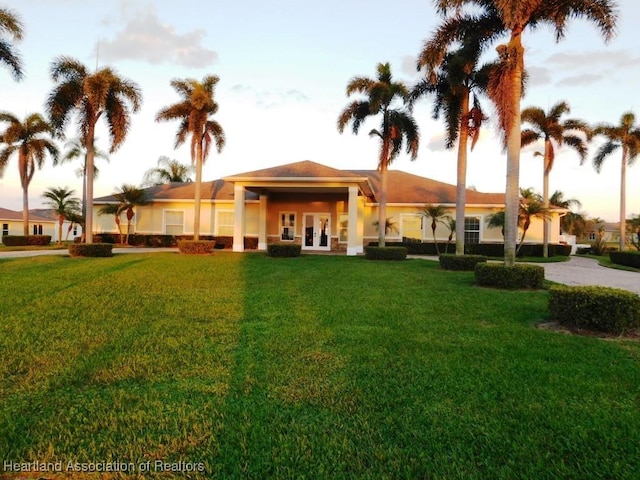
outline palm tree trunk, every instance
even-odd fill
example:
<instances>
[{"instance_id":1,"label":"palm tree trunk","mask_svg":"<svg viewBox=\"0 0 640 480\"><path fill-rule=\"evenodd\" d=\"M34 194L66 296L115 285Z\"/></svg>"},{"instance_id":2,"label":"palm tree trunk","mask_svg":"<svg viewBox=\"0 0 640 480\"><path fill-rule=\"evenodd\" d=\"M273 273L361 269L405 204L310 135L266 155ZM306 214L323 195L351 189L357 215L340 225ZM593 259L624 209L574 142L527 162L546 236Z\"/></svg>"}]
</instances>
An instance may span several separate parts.
<instances>
[{"instance_id":1,"label":"palm tree trunk","mask_svg":"<svg viewBox=\"0 0 640 480\"><path fill-rule=\"evenodd\" d=\"M469 110L469 92L466 93L462 100L461 111L461 117L458 144L457 171L456 204L456 255L464 255L465 245L465 240L464 236L465 226L466 194L467 149L468 140Z\"/></svg>"},{"instance_id":2,"label":"palm tree trunk","mask_svg":"<svg viewBox=\"0 0 640 480\"><path fill-rule=\"evenodd\" d=\"M62 231L64 219L64 217L63 215L59 215L58 220L59 224L58 233L58 245L61 245L62 243Z\"/></svg>"},{"instance_id":3,"label":"palm tree trunk","mask_svg":"<svg viewBox=\"0 0 640 480\"><path fill-rule=\"evenodd\" d=\"M507 163L505 199L505 235L504 264L508 267L515 265L518 225L519 193L519 170L521 142L520 100L522 92L523 52L521 40L521 31L513 31L508 48L518 58L511 60L515 62L511 79L512 94L511 99L513 103L510 113L512 120L509 131L505 133L507 137Z\"/></svg>"},{"instance_id":4,"label":"palm tree trunk","mask_svg":"<svg viewBox=\"0 0 640 480\"><path fill-rule=\"evenodd\" d=\"M86 196L85 219L85 243L93 243L93 194L94 172L94 146L95 124L89 125L85 139L86 159Z\"/></svg>"},{"instance_id":5,"label":"palm tree trunk","mask_svg":"<svg viewBox=\"0 0 640 480\"><path fill-rule=\"evenodd\" d=\"M623 144L622 154L621 175L620 198L620 237L619 248L622 253L626 246L625 238L626 240L626 171L628 151L626 146Z\"/></svg>"},{"instance_id":6,"label":"palm tree trunk","mask_svg":"<svg viewBox=\"0 0 640 480\"><path fill-rule=\"evenodd\" d=\"M194 240L199 240L200 230L201 185L202 181L203 156L202 145L202 141L199 141L196 147L196 176L194 198Z\"/></svg>"},{"instance_id":7,"label":"palm tree trunk","mask_svg":"<svg viewBox=\"0 0 640 480\"><path fill-rule=\"evenodd\" d=\"M82 218L86 219L86 213L87 191L87 156L85 153L85 159L83 171L82 197ZM86 222L83 229L81 237L81 242L86 242L86 232L85 230L86 226Z\"/></svg>"},{"instance_id":8,"label":"palm tree trunk","mask_svg":"<svg viewBox=\"0 0 640 480\"><path fill-rule=\"evenodd\" d=\"M387 162L381 162L380 168L381 178L381 186L379 202L378 236L378 245L383 248L386 244L386 214L388 171L387 166Z\"/></svg>"},{"instance_id":9,"label":"palm tree trunk","mask_svg":"<svg viewBox=\"0 0 640 480\"><path fill-rule=\"evenodd\" d=\"M27 237L29 234L29 209L28 190L28 186L24 185L23 188L23 234Z\"/></svg>"},{"instance_id":10,"label":"palm tree trunk","mask_svg":"<svg viewBox=\"0 0 640 480\"><path fill-rule=\"evenodd\" d=\"M545 139L545 147L543 165L543 206L546 212L549 207L549 178L550 170L549 166L551 150L551 139ZM543 257L548 258L549 235L550 229L550 219L546 216L543 220Z\"/></svg>"}]
</instances>

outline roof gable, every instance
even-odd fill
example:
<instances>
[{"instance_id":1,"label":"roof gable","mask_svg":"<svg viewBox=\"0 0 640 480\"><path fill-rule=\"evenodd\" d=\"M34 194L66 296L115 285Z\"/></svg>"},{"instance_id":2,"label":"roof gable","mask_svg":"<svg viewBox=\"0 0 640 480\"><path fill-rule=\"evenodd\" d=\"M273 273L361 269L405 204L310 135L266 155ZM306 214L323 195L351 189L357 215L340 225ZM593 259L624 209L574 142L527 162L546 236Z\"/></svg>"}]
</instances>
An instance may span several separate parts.
<instances>
[{"instance_id":1,"label":"roof gable","mask_svg":"<svg viewBox=\"0 0 640 480\"><path fill-rule=\"evenodd\" d=\"M255 180L264 179L280 179L289 178L293 179L326 178L354 178L353 172L345 170L339 170L311 161L304 161L287 164L235 175L229 177L225 177L225 180L231 181L250 178Z\"/></svg>"}]
</instances>

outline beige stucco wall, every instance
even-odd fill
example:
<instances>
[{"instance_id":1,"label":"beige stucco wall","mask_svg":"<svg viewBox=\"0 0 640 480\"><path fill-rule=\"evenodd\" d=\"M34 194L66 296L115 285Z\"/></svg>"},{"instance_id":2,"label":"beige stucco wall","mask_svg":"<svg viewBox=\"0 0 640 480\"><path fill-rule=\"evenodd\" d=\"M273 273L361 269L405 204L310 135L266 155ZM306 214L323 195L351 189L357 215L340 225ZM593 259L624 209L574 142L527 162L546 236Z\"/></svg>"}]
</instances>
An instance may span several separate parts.
<instances>
[{"instance_id":1,"label":"beige stucco wall","mask_svg":"<svg viewBox=\"0 0 640 480\"><path fill-rule=\"evenodd\" d=\"M56 230L57 228L57 223L49 222L30 221L28 231L29 235L33 234L34 225L38 226L42 224L42 235L49 235L52 237L52 241L57 238ZM24 233L22 220L0 220L0 227L4 227L6 223L8 227L8 231L7 235L13 235L22 236ZM0 228L0 240L2 236L2 228Z\"/></svg>"}]
</instances>

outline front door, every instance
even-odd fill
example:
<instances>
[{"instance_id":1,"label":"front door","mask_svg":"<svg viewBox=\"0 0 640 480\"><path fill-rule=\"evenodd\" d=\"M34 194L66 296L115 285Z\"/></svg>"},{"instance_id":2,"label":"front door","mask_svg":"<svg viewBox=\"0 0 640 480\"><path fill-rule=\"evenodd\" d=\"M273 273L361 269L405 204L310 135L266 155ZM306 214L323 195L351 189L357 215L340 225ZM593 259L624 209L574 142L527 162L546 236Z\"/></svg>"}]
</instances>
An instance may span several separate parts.
<instances>
[{"instance_id":1,"label":"front door","mask_svg":"<svg viewBox=\"0 0 640 480\"><path fill-rule=\"evenodd\" d=\"M331 251L331 245L330 214L321 213L307 213L303 215L303 224L304 236L302 248L310 250L318 250Z\"/></svg>"}]
</instances>

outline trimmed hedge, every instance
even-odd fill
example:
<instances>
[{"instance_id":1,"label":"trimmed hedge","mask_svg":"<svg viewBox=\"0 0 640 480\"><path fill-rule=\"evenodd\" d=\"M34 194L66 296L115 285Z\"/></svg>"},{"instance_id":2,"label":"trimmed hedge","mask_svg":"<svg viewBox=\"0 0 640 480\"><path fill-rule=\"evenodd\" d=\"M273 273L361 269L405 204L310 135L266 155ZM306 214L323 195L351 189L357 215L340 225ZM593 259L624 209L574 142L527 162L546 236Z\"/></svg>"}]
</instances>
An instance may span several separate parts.
<instances>
[{"instance_id":1,"label":"trimmed hedge","mask_svg":"<svg viewBox=\"0 0 640 480\"><path fill-rule=\"evenodd\" d=\"M636 268L640 268L640 252L634 251L614 251L609 253L610 260L616 264L623 265Z\"/></svg>"},{"instance_id":2,"label":"trimmed hedge","mask_svg":"<svg viewBox=\"0 0 640 480\"><path fill-rule=\"evenodd\" d=\"M200 240L182 240L178 241L178 248L180 253L184 254L201 255L212 254L214 250L216 242L212 240Z\"/></svg>"},{"instance_id":3,"label":"trimmed hedge","mask_svg":"<svg viewBox=\"0 0 640 480\"><path fill-rule=\"evenodd\" d=\"M113 245L108 243L95 243L85 244L81 243L75 244L69 244L68 250L71 257L110 257L113 255L112 251Z\"/></svg>"},{"instance_id":4,"label":"trimmed hedge","mask_svg":"<svg viewBox=\"0 0 640 480\"><path fill-rule=\"evenodd\" d=\"M488 257L480 255L464 255L444 254L439 256L440 267L446 270L463 271L474 271L476 264L486 262Z\"/></svg>"},{"instance_id":5,"label":"trimmed hedge","mask_svg":"<svg viewBox=\"0 0 640 480\"><path fill-rule=\"evenodd\" d=\"M385 248L392 247L401 247L406 248L409 255L437 255L436 248L434 243L411 241L407 241L405 242L385 242ZM438 247L441 254L446 251L447 243L438 243ZM378 242L369 242L368 247L378 247ZM455 243L451 243L448 250L455 251Z\"/></svg>"},{"instance_id":6,"label":"trimmed hedge","mask_svg":"<svg viewBox=\"0 0 640 480\"><path fill-rule=\"evenodd\" d=\"M477 244L465 244L465 254L484 255L488 257L504 257L504 244L500 243L481 243ZM543 257L543 244L524 244L518 254L518 257ZM571 252L571 245L559 244L548 244L548 257L561 256L569 256Z\"/></svg>"},{"instance_id":7,"label":"trimmed hedge","mask_svg":"<svg viewBox=\"0 0 640 480\"><path fill-rule=\"evenodd\" d=\"M544 274L544 268L538 265L520 264L508 267L501 263L478 263L474 271L477 284L483 286L506 289L539 289L543 288Z\"/></svg>"},{"instance_id":8,"label":"trimmed hedge","mask_svg":"<svg viewBox=\"0 0 640 480\"><path fill-rule=\"evenodd\" d=\"M559 285L550 287L548 308L552 318L565 326L569 327L590 329L618 334L622 334L628 331L640 328L640 296L631 292L615 288L592 286L569 286Z\"/></svg>"},{"instance_id":9,"label":"trimmed hedge","mask_svg":"<svg viewBox=\"0 0 640 480\"><path fill-rule=\"evenodd\" d=\"M365 258L371 260L387 260L396 261L405 260L407 255L407 247L389 246L382 247L372 246L366 246L365 249Z\"/></svg>"},{"instance_id":10,"label":"trimmed hedge","mask_svg":"<svg viewBox=\"0 0 640 480\"><path fill-rule=\"evenodd\" d=\"M275 243L267 245L267 255L273 257L299 257L301 254L301 245L292 243Z\"/></svg>"},{"instance_id":11,"label":"trimmed hedge","mask_svg":"<svg viewBox=\"0 0 640 480\"><path fill-rule=\"evenodd\" d=\"M51 243L51 235L30 235L26 236L12 235L4 235L2 238L2 243L6 246L45 246Z\"/></svg>"}]
</instances>

